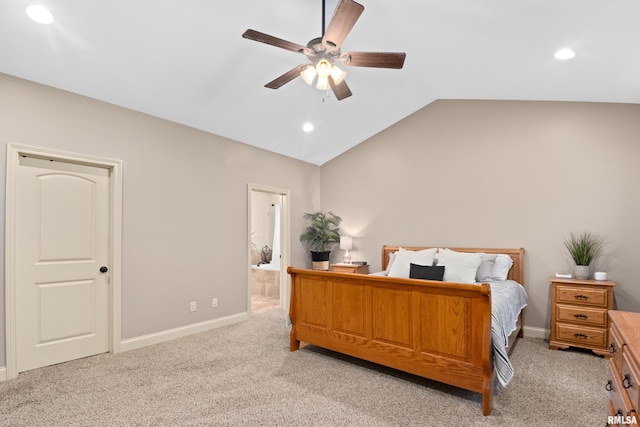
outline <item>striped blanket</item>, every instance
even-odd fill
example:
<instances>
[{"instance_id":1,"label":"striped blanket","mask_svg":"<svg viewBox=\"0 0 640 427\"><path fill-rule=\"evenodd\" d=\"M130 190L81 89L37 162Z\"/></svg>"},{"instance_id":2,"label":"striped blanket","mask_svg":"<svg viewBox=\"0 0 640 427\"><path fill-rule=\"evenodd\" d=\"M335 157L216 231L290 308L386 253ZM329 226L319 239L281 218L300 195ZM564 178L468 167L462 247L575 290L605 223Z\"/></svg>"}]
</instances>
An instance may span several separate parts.
<instances>
[{"instance_id":1,"label":"striped blanket","mask_svg":"<svg viewBox=\"0 0 640 427\"><path fill-rule=\"evenodd\" d=\"M521 311L527 304L527 297L524 288L514 281L508 280L506 281L500 281L488 282L490 286L492 303L491 326L491 335L494 358L494 366L497 378L502 386L506 386L513 377L514 370L510 363L506 350L509 335L516 329L516 324L518 316Z\"/></svg>"}]
</instances>

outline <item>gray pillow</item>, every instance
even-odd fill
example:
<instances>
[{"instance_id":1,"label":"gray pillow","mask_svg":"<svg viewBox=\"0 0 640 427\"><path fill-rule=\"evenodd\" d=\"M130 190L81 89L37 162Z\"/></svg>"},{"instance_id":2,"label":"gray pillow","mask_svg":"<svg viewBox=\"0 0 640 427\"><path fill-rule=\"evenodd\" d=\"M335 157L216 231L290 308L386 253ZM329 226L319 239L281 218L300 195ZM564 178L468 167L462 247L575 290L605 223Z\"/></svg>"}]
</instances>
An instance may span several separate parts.
<instances>
[{"instance_id":1,"label":"gray pillow","mask_svg":"<svg viewBox=\"0 0 640 427\"><path fill-rule=\"evenodd\" d=\"M492 275L497 254L483 254L482 257L481 262L476 274L476 282L484 282L493 280Z\"/></svg>"}]
</instances>

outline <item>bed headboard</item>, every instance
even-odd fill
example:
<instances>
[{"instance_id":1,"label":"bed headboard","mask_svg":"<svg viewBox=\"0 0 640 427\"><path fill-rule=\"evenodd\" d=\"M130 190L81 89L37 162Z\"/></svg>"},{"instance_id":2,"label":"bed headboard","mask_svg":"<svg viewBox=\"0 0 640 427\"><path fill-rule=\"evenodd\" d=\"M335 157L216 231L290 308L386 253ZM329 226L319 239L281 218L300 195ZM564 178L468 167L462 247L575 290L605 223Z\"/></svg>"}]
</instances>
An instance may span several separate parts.
<instances>
[{"instance_id":1,"label":"bed headboard","mask_svg":"<svg viewBox=\"0 0 640 427\"><path fill-rule=\"evenodd\" d=\"M522 248L509 249L489 248L448 248L460 252L470 252L468 253L478 252L490 254L504 254L510 256L513 261L513 265L508 274L507 278L524 285L524 274L523 267L524 249ZM382 269L385 270L389 259L389 254L398 251L399 246L392 246L384 245L382 248ZM403 249L415 251L432 248L428 246L420 247L416 247L402 246Z\"/></svg>"}]
</instances>

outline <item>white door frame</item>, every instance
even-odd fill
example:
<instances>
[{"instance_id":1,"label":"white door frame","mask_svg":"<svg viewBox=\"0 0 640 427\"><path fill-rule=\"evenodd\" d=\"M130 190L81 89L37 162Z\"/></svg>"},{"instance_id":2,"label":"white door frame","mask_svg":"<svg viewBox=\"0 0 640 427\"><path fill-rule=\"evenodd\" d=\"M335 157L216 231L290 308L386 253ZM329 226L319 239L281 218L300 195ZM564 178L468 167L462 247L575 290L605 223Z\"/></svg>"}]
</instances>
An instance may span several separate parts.
<instances>
[{"instance_id":1,"label":"white door frame","mask_svg":"<svg viewBox=\"0 0 640 427\"><path fill-rule=\"evenodd\" d=\"M281 241L280 280L279 286L280 290L280 305L287 313L289 308L290 284L286 273L286 269L290 264L290 190L249 183L247 195L248 199L247 224L247 287L248 291L247 300L247 312L251 313L251 291L252 287L251 256L251 230L252 198L251 196L253 191L282 195L281 218Z\"/></svg>"},{"instance_id":2,"label":"white door frame","mask_svg":"<svg viewBox=\"0 0 640 427\"><path fill-rule=\"evenodd\" d=\"M12 143L7 144L5 223L5 305L6 339L5 345L6 351L6 380L17 377L16 328L16 290L15 275L16 271L15 260L15 227L16 215L15 208L17 175L19 166L19 156L24 155L110 169L110 231L109 235L110 253L110 318L109 345L111 353L116 353L120 351L121 336L121 265L122 243L122 161L66 152L45 148L35 147Z\"/></svg>"}]
</instances>

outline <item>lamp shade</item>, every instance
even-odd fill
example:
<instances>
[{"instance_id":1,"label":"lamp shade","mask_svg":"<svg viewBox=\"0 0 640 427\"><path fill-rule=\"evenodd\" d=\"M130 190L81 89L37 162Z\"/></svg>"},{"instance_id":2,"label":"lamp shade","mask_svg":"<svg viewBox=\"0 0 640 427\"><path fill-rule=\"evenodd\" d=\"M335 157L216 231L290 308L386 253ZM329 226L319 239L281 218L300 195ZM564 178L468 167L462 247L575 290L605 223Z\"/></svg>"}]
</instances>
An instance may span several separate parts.
<instances>
[{"instance_id":1,"label":"lamp shade","mask_svg":"<svg viewBox=\"0 0 640 427\"><path fill-rule=\"evenodd\" d=\"M316 76L316 71L314 67L310 65L309 65L301 72L301 76L306 83L310 85L312 84Z\"/></svg>"},{"instance_id":2,"label":"lamp shade","mask_svg":"<svg viewBox=\"0 0 640 427\"><path fill-rule=\"evenodd\" d=\"M340 239L340 249L347 250L351 250L352 248L352 237L348 236L341 236Z\"/></svg>"}]
</instances>

